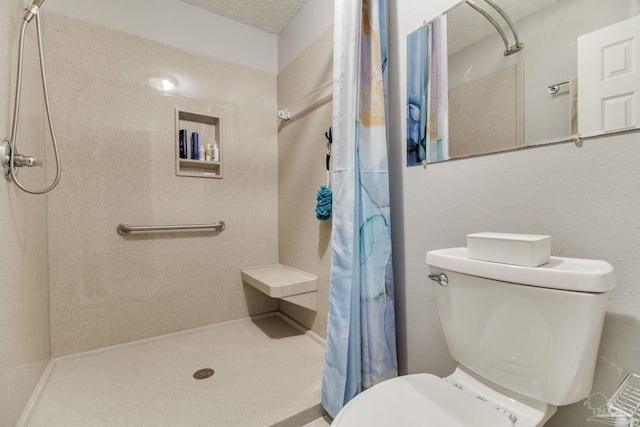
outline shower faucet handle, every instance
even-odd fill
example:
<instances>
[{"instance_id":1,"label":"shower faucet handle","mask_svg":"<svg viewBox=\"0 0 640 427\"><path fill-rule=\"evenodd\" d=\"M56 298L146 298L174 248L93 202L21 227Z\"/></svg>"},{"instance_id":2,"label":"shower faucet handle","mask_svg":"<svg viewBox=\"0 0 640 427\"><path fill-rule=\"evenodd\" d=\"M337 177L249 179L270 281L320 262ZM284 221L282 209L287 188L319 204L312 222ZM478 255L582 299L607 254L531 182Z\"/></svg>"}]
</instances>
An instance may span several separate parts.
<instances>
[{"instance_id":1,"label":"shower faucet handle","mask_svg":"<svg viewBox=\"0 0 640 427\"><path fill-rule=\"evenodd\" d=\"M37 159L37 158L30 156L26 156L19 154L17 154L14 158L14 165L17 167L25 167L23 166L29 167L40 166L40 168L43 164L42 161Z\"/></svg>"}]
</instances>

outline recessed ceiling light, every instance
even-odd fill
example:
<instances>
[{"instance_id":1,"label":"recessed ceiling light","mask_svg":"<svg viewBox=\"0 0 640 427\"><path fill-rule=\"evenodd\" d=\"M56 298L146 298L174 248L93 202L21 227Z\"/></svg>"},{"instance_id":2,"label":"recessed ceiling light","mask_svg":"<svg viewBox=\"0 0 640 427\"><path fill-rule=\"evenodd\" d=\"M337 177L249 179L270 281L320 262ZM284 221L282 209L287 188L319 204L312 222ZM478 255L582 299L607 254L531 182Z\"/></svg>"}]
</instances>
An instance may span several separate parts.
<instances>
[{"instance_id":1,"label":"recessed ceiling light","mask_svg":"<svg viewBox=\"0 0 640 427\"><path fill-rule=\"evenodd\" d=\"M154 89L165 92L169 92L175 88L177 84L174 78L168 77L153 77L149 79L149 83Z\"/></svg>"}]
</instances>

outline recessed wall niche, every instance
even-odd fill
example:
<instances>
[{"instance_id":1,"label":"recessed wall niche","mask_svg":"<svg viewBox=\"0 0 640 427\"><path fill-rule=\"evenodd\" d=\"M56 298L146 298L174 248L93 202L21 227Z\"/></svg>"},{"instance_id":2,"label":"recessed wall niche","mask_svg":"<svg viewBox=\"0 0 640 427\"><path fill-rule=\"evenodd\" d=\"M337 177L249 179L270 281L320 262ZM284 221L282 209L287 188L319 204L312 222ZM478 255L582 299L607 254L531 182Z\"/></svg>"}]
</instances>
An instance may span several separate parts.
<instances>
[{"instance_id":1,"label":"recessed wall niche","mask_svg":"<svg viewBox=\"0 0 640 427\"><path fill-rule=\"evenodd\" d=\"M222 138L221 119L207 114L176 109L176 132L175 139L176 175L179 176L209 178L222 178ZM218 147L217 160L211 159L212 160L200 159L194 159L193 150L193 144L192 140L194 132L198 134L198 145L206 148L208 144ZM186 158L181 156L181 131L185 132L186 143L185 152Z\"/></svg>"}]
</instances>

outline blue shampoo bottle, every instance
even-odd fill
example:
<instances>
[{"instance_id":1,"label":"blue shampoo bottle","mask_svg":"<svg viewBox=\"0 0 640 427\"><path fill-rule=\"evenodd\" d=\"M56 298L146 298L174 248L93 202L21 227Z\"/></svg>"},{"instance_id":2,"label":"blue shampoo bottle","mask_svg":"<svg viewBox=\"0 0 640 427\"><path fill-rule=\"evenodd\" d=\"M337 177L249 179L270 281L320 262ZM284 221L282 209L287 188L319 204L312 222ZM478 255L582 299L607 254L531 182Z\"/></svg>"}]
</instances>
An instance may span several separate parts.
<instances>
[{"instance_id":1,"label":"blue shampoo bottle","mask_svg":"<svg viewBox=\"0 0 640 427\"><path fill-rule=\"evenodd\" d=\"M199 160L199 136L197 132L193 132L191 137L192 149L192 159L195 160Z\"/></svg>"}]
</instances>

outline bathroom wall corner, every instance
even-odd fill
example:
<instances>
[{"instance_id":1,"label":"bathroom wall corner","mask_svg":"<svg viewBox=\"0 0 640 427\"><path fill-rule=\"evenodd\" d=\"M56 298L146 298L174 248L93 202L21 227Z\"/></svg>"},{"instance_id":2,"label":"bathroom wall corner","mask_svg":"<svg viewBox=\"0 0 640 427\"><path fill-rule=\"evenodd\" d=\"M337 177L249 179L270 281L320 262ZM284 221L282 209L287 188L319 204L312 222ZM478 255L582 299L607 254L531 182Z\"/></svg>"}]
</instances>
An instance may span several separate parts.
<instances>
[{"instance_id":1,"label":"bathroom wall corner","mask_svg":"<svg viewBox=\"0 0 640 427\"><path fill-rule=\"evenodd\" d=\"M333 26L327 29L278 75L278 105L280 109L287 108L298 111L307 110L291 121L279 120L278 146L278 234L280 263L284 265L318 276L318 311L313 312L285 302L279 303L281 311L320 336L326 337L329 291L329 281L331 254L331 221L318 221L315 216L316 193L321 186L327 184L325 159L328 146L325 136L333 122L331 101L310 109L308 94L313 94L333 79Z\"/></svg>"}]
</instances>

